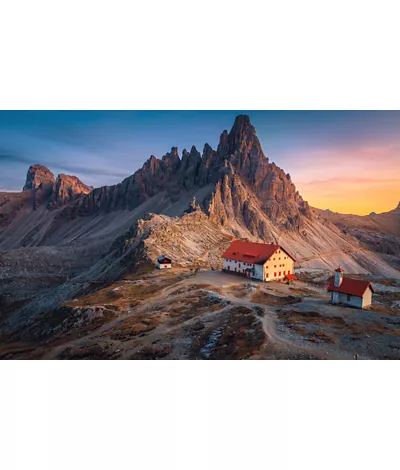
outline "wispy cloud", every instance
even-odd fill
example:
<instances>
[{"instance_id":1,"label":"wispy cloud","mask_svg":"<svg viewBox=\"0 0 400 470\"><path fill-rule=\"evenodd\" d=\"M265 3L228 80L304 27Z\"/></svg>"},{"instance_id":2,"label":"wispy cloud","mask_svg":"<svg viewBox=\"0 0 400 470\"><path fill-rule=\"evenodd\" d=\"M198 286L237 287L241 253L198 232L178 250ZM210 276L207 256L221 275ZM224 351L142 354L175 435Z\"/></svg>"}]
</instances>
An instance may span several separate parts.
<instances>
[{"instance_id":1,"label":"wispy cloud","mask_svg":"<svg viewBox=\"0 0 400 470\"><path fill-rule=\"evenodd\" d=\"M72 175L88 175L103 176L118 177L122 178L128 176L125 171L109 168L103 168L95 166L85 166L74 164L70 165L66 162L59 162L55 163L42 158L40 161L36 161L30 158L19 155L12 155L8 153L0 153L0 163L12 164L13 163L22 163L27 165L40 164L46 166L52 171L52 166L56 166L57 168L68 172Z\"/></svg>"},{"instance_id":2,"label":"wispy cloud","mask_svg":"<svg viewBox=\"0 0 400 470\"><path fill-rule=\"evenodd\" d=\"M400 184L400 178L384 178L362 177L336 177L330 178L307 181L302 183L302 187L317 187L322 186L327 187L332 185L343 184L360 185L389 184L393 183Z\"/></svg>"}]
</instances>

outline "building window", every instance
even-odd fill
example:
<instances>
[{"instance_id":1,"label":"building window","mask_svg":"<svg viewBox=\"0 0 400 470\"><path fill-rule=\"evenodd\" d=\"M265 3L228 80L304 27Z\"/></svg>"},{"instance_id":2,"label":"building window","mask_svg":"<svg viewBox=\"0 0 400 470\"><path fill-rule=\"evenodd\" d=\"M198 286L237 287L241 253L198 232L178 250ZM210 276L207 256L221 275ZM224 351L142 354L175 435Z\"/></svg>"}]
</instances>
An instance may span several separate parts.
<instances>
[{"instance_id":1,"label":"building window","mask_svg":"<svg viewBox=\"0 0 400 470\"><path fill-rule=\"evenodd\" d=\"M290 274L290 270L288 270L288 274Z\"/></svg>"},{"instance_id":2,"label":"building window","mask_svg":"<svg viewBox=\"0 0 400 470\"><path fill-rule=\"evenodd\" d=\"M283 271L283 275L286 275L286 273L287 272Z\"/></svg>"},{"instance_id":3,"label":"building window","mask_svg":"<svg viewBox=\"0 0 400 470\"><path fill-rule=\"evenodd\" d=\"M269 276L269 273L266 273L266 278L270 277Z\"/></svg>"},{"instance_id":4,"label":"building window","mask_svg":"<svg viewBox=\"0 0 400 470\"><path fill-rule=\"evenodd\" d=\"M230 266L228 266L228 270L230 270Z\"/></svg>"},{"instance_id":5,"label":"building window","mask_svg":"<svg viewBox=\"0 0 400 470\"><path fill-rule=\"evenodd\" d=\"M279 272L279 276L281 276L281 272Z\"/></svg>"},{"instance_id":6,"label":"building window","mask_svg":"<svg viewBox=\"0 0 400 470\"><path fill-rule=\"evenodd\" d=\"M275 278L277 274L277 273L275 271L274 276Z\"/></svg>"},{"instance_id":7,"label":"building window","mask_svg":"<svg viewBox=\"0 0 400 470\"><path fill-rule=\"evenodd\" d=\"M274 269L275 268L278 266L274 265Z\"/></svg>"}]
</instances>

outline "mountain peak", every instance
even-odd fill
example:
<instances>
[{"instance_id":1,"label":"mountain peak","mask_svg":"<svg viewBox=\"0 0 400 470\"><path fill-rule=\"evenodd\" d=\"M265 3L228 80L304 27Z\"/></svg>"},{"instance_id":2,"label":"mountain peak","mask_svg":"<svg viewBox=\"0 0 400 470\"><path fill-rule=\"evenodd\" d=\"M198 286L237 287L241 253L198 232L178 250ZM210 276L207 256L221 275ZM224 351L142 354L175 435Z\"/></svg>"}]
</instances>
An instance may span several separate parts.
<instances>
[{"instance_id":1,"label":"mountain peak","mask_svg":"<svg viewBox=\"0 0 400 470\"><path fill-rule=\"evenodd\" d=\"M220 141L220 148L231 155L235 155L238 153L242 155L250 154L255 157L261 158L265 158L258 138L254 127L251 123L249 115L238 115L235 120L231 130L226 137L225 131L221 136Z\"/></svg>"},{"instance_id":2,"label":"mountain peak","mask_svg":"<svg viewBox=\"0 0 400 470\"><path fill-rule=\"evenodd\" d=\"M250 117L247 115L241 114L243 115L240 115L236 116L233 127L238 126L247 126L251 125Z\"/></svg>"},{"instance_id":3,"label":"mountain peak","mask_svg":"<svg viewBox=\"0 0 400 470\"><path fill-rule=\"evenodd\" d=\"M93 190L92 186L85 185L78 177L63 174L59 174L56 180L52 191L48 208L51 209L65 205L82 196L87 194Z\"/></svg>"},{"instance_id":4,"label":"mountain peak","mask_svg":"<svg viewBox=\"0 0 400 470\"><path fill-rule=\"evenodd\" d=\"M26 180L25 184L23 188L23 191L29 190L36 189L42 184L54 184L55 180L54 174L46 167L44 165L36 164L30 166L27 173Z\"/></svg>"}]
</instances>

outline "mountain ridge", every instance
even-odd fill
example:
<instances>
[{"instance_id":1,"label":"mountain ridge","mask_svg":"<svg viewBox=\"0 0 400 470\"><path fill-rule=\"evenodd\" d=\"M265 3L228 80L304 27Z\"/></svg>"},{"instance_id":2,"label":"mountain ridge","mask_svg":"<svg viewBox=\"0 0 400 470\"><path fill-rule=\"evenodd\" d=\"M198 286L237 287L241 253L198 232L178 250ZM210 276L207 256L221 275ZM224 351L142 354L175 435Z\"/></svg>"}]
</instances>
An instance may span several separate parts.
<instances>
[{"instance_id":1,"label":"mountain ridge","mask_svg":"<svg viewBox=\"0 0 400 470\"><path fill-rule=\"evenodd\" d=\"M0 275L5 282L0 290L0 300L4 295L7 303L18 302L18 321L24 320L92 288L93 284L117 279L125 271L134 269L142 262L155 263L157 256L163 254L174 258L174 264L188 267L200 262L204 267L221 268L221 251L235 238L285 245L298 261L298 266L305 269L320 268L332 270L339 264L349 273L371 273L398 278L400 272L390 265L391 260L369 250L364 242L328 219L321 211L311 208L298 192L289 175L264 155L260 142L248 116L240 115L235 120L230 132L223 130L216 150L206 143L201 154L194 145L189 152L184 148L181 158L175 146L160 159L150 155L141 168L118 184L92 189L75 177L60 175L56 178L47 168L39 165L28 173L25 191L11 197L8 193L0 194L0 251ZM34 290L39 283L41 291Z\"/></svg>"}]
</instances>

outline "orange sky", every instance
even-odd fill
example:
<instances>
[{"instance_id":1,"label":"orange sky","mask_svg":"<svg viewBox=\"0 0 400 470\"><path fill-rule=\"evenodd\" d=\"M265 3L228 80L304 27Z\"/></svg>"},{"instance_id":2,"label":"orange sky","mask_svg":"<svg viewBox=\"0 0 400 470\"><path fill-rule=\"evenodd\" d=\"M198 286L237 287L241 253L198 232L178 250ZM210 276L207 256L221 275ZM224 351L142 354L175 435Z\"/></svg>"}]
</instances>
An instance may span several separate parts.
<instances>
[{"instance_id":1,"label":"orange sky","mask_svg":"<svg viewBox=\"0 0 400 470\"><path fill-rule=\"evenodd\" d=\"M390 145L378 147L366 147L330 150L316 150L306 155L297 155L296 162L291 171L292 179L303 198L308 201L311 206L348 214L366 215L373 211L377 213L389 211L397 207L400 200L400 145Z\"/></svg>"}]
</instances>

